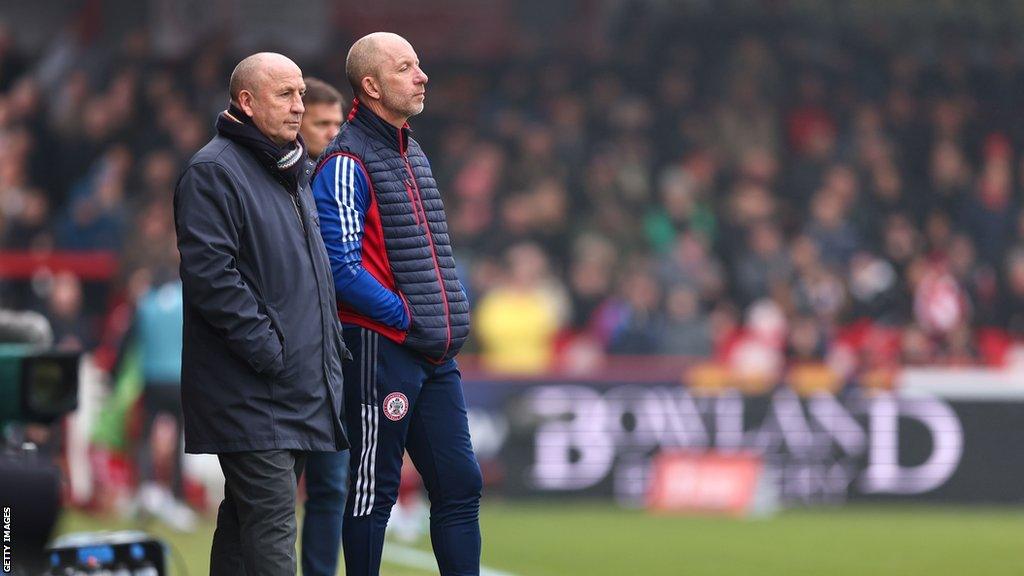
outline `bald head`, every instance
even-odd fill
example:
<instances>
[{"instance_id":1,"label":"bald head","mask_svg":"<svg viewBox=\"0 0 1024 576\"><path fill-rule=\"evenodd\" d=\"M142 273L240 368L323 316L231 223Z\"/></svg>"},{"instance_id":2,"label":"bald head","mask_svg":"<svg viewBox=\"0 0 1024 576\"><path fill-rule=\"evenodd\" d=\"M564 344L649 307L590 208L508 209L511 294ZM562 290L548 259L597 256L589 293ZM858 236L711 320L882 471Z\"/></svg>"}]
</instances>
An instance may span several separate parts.
<instances>
[{"instance_id":1,"label":"bald head","mask_svg":"<svg viewBox=\"0 0 1024 576\"><path fill-rule=\"evenodd\" d=\"M387 122L397 127L402 127L410 117L423 111L428 78L421 68L419 59L411 44L399 35L385 32L377 32L363 37L354 43L347 56L346 73L356 98L368 108Z\"/></svg>"},{"instance_id":2,"label":"bald head","mask_svg":"<svg viewBox=\"0 0 1024 576\"><path fill-rule=\"evenodd\" d=\"M388 32L375 32L362 37L353 44L349 51L346 61L346 76L357 98L363 92L362 81L368 76L379 78L381 65L387 60L394 47L412 46L404 38L396 34Z\"/></svg>"},{"instance_id":3,"label":"bald head","mask_svg":"<svg viewBox=\"0 0 1024 576\"><path fill-rule=\"evenodd\" d=\"M229 83L229 92L232 102L238 103L241 91L246 90L252 93L256 92L260 85L267 77L287 75L299 70L298 66L290 59L280 53L262 52L247 57L237 64L231 75Z\"/></svg>"},{"instance_id":4,"label":"bald head","mask_svg":"<svg viewBox=\"0 0 1024 576\"><path fill-rule=\"evenodd\" d=\"M230 79L229 88L232 104L248 117L262 133L279 146L296 140L304 110L302 98L306 88L301 71L295 63L283 55L274 53L258 53L244 59L235 67Z\"/></svg>"}]
</instances>

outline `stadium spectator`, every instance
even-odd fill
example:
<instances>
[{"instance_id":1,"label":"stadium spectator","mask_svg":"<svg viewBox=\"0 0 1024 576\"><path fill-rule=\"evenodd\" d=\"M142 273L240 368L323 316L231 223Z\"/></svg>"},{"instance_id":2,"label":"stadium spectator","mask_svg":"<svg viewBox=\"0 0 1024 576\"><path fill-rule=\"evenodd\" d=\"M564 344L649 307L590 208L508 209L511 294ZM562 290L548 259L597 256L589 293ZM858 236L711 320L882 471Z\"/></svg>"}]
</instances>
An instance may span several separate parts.
<instances>
[{"instance_id":1,"label":"stadium spectator","mask_svg":"<svg viewBox=\"0 0 1024 576\"><path fill-rule=\"evenodd\" d=\"M81 281L76 275L70 272L60 272L51 279L49 293L45 314L52 327L54 346L59 349L80 351L90 349L94 343L90 338L91 332L88 327L87 320L82 312L83 308L83 295Z\"/></svg>"},{"instance_id":2,"label":"stadium spectator","mask_svg":"<svg viewBox=\"0 0 1024 576\"><path fill-rule=\"evenodd\" d=\"M73 187L66 210L58 219L56 226L56 238L58 247L71 250L100 250L119 251L122 246L126 215L124 203L125 182L132 157L126 146L118 145L111 148L94 166L87 176Z\"/></svg>"},{"instance_id":3,"label":"stadium spectator","mask_svg":"<svg viewBox=\"0 0 1024 576\"><path fill-rule=\"evenodd\" d=\"M999 308L1005 316L1005 327L1017 338L1024 336L1024 247L1018 247L1007 257L1005 267L1005 274L1007 286L1004 297Z\"/></svg>"},{"instance_id":4,"label":"stadium spectator","mask_svg":"<svg viewBox=\"0 0 1024 576\"><path fill-rule=\"evenodd\" d=\"M663 289L650 267L649 262L643 259L637 259L627 265L620 277L616 298L604 313L610 315L613 328L608 348L612 352L618 354L643 355L659 349L664 319L662 312Z\"/></svg>"},{"instance_id":5,"label":"stadium spectator","mask_svg":"<svg viewBox=\"0 0 1024 576\"><path fill-rule=\"evenodd\" d=\"M553 367L556 336L563 322L566 296L563 288L552 281L548 271L548 258L537 244L528 243L511 246L505 254L505 268L507 272L500 284L483 296L477 306L475 324L480 341L483 366L497 373L512 374L541 374Z\"/></svg>"},{"instance_id":6,"label":"stadium spectator","mask_svg":"<svg viewBox=\"0 0 1024 576\"><path fill-rule=\"evenodd\" d=\"M712 326L709 317L702 313L696 291L690 286L680 284L669 288L666 298L666 321L657 352L661 354L686 356L693 358L709 358L714 350Z\"/></svg>"},{"instance_id":7,"label":"stadium spectator","mask_svg":"<svg viewBox=\"0 0 1024 576\"><path fill-rule=\"evenodd\" d=\"M979 252L979 257L987 262L994 263L1001 261L1006 249L1012 240L1018 208L1012 194L1012 179L1008 162L1001 158L986 160L972 194L967 197L958 215L962 227L971 237Z\"/></svg>"},{"instance_id":8,"label":"stadium spectator","mask_svg":"<svg viewBox=\"0 0 1024 576\"><path fill-rule=\"evenodd\" d=\"M42 252L53 248L54 242L49 226L51 215L49 201L44 192L37 189L32 189L7 199L8 205L13 206L7 216L7 220L3 228L3 237L0 243L8 249L38 251Z\"/></svg>"},{"instance_id":9,"label":"stadium spectator","mask_svg":"<svg viewBox=\"0 0 1024 576\"><path fill-rule=\"evenodd\" d=\"M816 244L822 263L831 270L841 270L845 269L853 255L860 247L860 240L846 216L847 206L838 193L830 190L823 190L813 195L809 221L802 233Z\"/></svg>"},{"instance_id":10,"label":"stadium spectator","mask_svg":"<svg viewBox=\"0 0 1024 576\"><path fill-rule=\"evenodd\" d=\"M777 295L790 278L792 266L782 238L782 232L775 226L767 222L762 222L753 225L748 232L748 247L739 257L734 274L741 302L747 304L765 295Z\"/></svg>"}]
</instances>

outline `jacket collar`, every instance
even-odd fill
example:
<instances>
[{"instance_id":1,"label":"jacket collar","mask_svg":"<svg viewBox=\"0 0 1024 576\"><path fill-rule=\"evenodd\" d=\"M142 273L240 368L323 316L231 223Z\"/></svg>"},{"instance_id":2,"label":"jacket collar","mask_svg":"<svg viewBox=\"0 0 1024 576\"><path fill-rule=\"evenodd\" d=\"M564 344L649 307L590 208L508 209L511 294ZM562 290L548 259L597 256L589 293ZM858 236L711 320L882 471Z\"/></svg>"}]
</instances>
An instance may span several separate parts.
<instances>
[{"instance_id":1,"label":"jacket collar","mask_svg":"<svg viewBox=\"0 0 1024 576\"><path fill-rule=\"evenodd\" d=\"M352 108L348 116L348 121L365 129L403 155L407 152L408 145L411 129L408 123L399 129L385 121L364 105L356 98L353 102Z\"/></svg>"}]
</instances>

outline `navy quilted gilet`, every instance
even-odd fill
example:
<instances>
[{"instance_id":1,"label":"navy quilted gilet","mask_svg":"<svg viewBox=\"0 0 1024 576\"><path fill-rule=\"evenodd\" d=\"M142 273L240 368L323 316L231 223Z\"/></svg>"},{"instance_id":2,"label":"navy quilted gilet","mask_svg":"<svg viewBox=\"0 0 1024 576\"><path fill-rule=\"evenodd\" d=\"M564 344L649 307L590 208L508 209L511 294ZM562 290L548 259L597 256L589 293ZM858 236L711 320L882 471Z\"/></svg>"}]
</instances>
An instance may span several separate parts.
<instances>
[{"instance_id":1,"label":"navy quilted gilet","mask_svg":"<svg viewBox=\"0 0 1024 576\"><path fill-rule=\"evenodd\" d=\"M456 356L469 333L469 302L456 272L443 203L427 159L418 143L410 137L408 127L397 129L357 102L345 125L324 153L322 159L341 153L359 158L369 176L373 198L378 207L388 263L394 278L394 289L404 297L410 310L411 322L403 343L438 363Z\"/></svg>"}]
</instances>

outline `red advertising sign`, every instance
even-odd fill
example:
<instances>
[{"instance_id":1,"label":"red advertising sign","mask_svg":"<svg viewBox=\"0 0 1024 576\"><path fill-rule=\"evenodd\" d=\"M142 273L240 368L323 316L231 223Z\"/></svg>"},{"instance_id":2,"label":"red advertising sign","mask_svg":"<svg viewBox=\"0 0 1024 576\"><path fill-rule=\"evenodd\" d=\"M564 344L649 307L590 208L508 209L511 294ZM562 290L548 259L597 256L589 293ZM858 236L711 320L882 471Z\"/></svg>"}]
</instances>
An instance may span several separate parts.
<instances>
[{"instance_id":1,"label":"red advertising sign","mask_svg":"<svg viewBox=\"0 0 1024 576\"><path fill-rule=\"evenodd\" d=\"M763 467L761 458L754 453L689 452L671 451L661 453L654 459L650 487L647 500L648 509L661 512L686 512L743 516L750 512Z\"/></svg>"}]
</instances>

